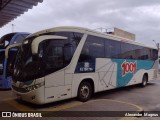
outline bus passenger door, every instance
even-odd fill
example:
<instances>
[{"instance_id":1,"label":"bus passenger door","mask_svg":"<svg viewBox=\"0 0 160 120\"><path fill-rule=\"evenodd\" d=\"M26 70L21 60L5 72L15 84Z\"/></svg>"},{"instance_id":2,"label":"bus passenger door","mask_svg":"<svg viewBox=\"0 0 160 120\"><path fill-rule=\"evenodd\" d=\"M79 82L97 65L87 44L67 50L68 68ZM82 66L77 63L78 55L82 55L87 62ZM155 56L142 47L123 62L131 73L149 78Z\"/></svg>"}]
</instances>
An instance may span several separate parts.
<instances>
[{"instance_id":1,"label":"bus passenger door","mask_svg":"<svg viewBox=\"0 0 160 120\"><path fill-rule=\"evenodd\" d=\"M49 45L46 55L45 69L45 73L46 87L53 87L64 86L64 71L61 71L63 64L63 48L62 46L50 45Z\"/></svg>"},{"instance_id":2,"label":"bus passenger door","mask_svg":"<svg viewBox=\"0 0 160 120\"><path fill-rule=\"evenodd\" d=\"M62 69L66 67L64 60L64 45L59 42L59 43L55 40L51 41L53 40L49 41L48 46L46 50L45 68L45 101L47 102L59 100L63 99L68 98L71 96L71 91L68 91L68 90L70 87L66 85L65 84L65 71L66 70Z\"/></svg>"}]
</instances>

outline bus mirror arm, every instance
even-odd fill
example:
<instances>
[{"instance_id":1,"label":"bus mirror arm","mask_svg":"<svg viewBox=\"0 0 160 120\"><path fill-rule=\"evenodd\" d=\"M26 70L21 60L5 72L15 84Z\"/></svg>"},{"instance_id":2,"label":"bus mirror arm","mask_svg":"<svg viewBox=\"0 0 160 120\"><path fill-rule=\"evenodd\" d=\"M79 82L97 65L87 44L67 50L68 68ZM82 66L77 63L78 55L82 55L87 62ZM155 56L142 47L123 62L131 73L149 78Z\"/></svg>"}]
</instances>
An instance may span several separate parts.
<instances>
[{"instance_id":1,"label":"bus mirror arm","mask_svg":"<svg viewBox=\"0 0 160 120\"><path fill-rule=\"evenodd\" d=\"M40 43L47 40L51 40L55 39L62 40L67 39L67 37L65 37L54 35L42 35L44 36L40 36L34 39L31 46L32 50L32 54L35 55L38 53L38 48Z\"/></svg>"}]
</instances>

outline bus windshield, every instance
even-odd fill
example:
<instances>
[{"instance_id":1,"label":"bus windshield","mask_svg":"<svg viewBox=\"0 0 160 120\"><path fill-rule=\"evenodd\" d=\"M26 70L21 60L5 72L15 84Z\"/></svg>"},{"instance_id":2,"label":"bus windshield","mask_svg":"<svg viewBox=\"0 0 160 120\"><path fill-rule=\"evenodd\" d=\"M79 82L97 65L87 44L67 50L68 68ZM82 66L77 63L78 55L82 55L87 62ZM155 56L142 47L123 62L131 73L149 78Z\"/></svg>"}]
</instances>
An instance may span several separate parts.
<instances>
[{"instance_id":1,"label":"bus windshield","mask_svg":"<svg viewBox=\"0 0 160 120\"><path fill-rule=\"evenodd\" d=\"M15 61L18 51L20 48L21 47L15 46L17 47L10 48L8 51L8 55L7 62L6 67L7 65L6 70L6 75L7 77L12 76L14 68Z\"/></svg>"},{"instance_id":2,"label":"bus windshield","mask_svg":"<svg viewBox=\"0 0 160 120\"><path fill-rule=\"evenodd\" d=\"M9 44L12 38L16 33L11 33L9 34L8 34L4 36L0 39L0 48L1 46L5 48L9 45Z\"/></svg>"},{"instance_id":3,"label":"bus windshield","mask_svg":"<svg viewBox=\"0 0 160 120\"><path fill-rule=\"evenodd\" d=\"M38 65L41 65L39 60L37 60L33 61L33 57L31 49L31 41L27 44L23 44L20 50L18 51L16 60L15 64L15 68L13 74L13 79L16 79L18 81L25 80L23 79L28 80L34 79L38 74L41 74L41 69L38 69L41 67Z\"/></svg>"},{"instance_id":4,"label":"bus windshield","mask_svg":"<svg viewBox=\"0 0 160 120\"><path fill-rule=\"evenodd\" d=\"M78 40L74 40L78 38L80 40L82 36L81 34L81 37L71 37L73 38L66 37L69 39L58 39L46 40L40 43L38 49L38 53L37 55L33 55L31 49L31 44L35 37L25 40L22 46L20 51L17 56L17 59L15 65L15 69L13 75L13 79L16 81L27 81L42 77L44 77L44 75L50 74L59 70L65 67L70 63L74 53L77 47L79 42L77 42Z\"/></svg>"}]
</instances>

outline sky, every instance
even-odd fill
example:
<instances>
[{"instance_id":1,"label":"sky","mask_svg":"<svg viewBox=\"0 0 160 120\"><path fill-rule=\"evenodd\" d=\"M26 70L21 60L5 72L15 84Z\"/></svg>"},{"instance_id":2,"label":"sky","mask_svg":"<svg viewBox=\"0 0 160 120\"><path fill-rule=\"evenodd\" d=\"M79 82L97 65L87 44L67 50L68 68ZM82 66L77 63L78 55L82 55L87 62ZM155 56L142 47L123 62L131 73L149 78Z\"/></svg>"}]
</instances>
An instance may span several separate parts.
<instances>
[{"instance_id":1,"label":"sky","mask_svg":"<svg viewBox=\"0 0 160 120\"><path fill-rule=\"evenodd\" d=\"M1 28L0 29L0 37L8 33L12 32L12 24L14 24L14 32L28 32L33 33L42 30L55 27L62 26L76 26L94 29L102 27L108 29L116 27L127 31L136 34L136 41L144 43L155 47L154 39L156 43L160 43L160 0L45 0L26 12L11 22Z\"/></svg>"}]
</instances>

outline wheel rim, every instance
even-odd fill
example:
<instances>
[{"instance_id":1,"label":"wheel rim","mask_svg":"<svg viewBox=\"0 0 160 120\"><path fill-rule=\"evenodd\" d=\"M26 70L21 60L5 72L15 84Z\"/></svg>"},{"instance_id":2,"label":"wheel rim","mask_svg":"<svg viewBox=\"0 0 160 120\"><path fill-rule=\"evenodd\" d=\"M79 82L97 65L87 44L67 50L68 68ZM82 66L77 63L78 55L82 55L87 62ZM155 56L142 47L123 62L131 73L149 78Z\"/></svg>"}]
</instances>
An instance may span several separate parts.
<instances>
[{"instance_id":1,"label":"wheel rim","mask_svg":"<svg viewBox=\"0 0 160 120\"><path fill-rule=\"evenodd\" d=\"M143 81L143 85L144 87L147 83L147 81L145 77Z\"/></svg>"},{"instance_id":2,"label":"wheel rim","mask_svg":"<svg viewBox=\"0 0 160 120\"><path fill-rule=\"evenodd\" d=\"M144 80L143 84L145 87L146 83L146 80Z\"/></svg>"},{"instance_id":3,"label":"wheel rim","mask_svg":"<svg viewBox=\"0 0 160 120\"><path fill-rule=\"evenodd\" d=\"M84 87L83 85L80 91L80 93L83 98L87 98L89 95L89 87L85 85Z\"/></svg>"}]
</instances>

